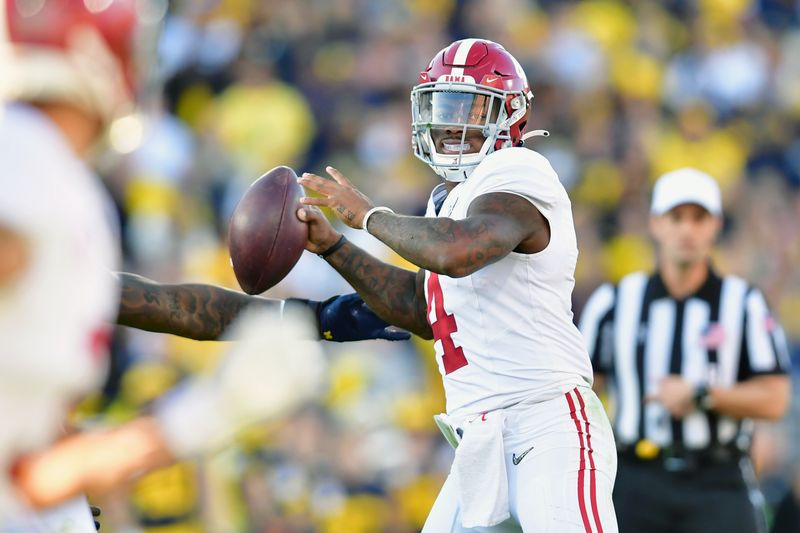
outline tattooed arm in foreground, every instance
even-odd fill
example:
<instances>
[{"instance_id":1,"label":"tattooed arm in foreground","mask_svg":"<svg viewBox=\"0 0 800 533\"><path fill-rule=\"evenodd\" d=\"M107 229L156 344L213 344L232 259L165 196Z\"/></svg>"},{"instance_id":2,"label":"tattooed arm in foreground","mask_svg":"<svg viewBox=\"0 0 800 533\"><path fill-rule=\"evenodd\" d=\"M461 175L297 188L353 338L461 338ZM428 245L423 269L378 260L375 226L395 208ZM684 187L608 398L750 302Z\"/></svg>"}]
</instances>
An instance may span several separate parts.
<instances>
[{"instance_id":1,"label":"tattooed arm in foreground","mask_svg":"<svg viewBox=\"0 0 800 533\"><path fill-rule=\"evenodd\" d=\"M214 286L199 284L161 284L140 276L128 273L119 273L122 290L117 323L123 325L154 332L169 333L198 340L217 340L240 312L251 305L274 309L277 317L283 301L253 296Z\"/></svg>"},{"instance_id":2,"label":"tattooed arm in foreground","mask_svg":"<svg viewBox=\"0 0 800 533\"><path fill-rule=\"evenodd\" d=\"M201 284L161 284L134 274L120 272L119 277L122 288L117 324L154 332L169 333L198 340L215 340L221 338L229 326L245 308L261 308L273 310L277 320L283 308L292 306L310 310L316 319L319 338L331 341L344 342L373 339L404 340L409 338L409 333L391 328L372 311L356 293L336 296L321 302L294 298L279 300L250 295L216 286Z\"/></svg>"}]
</instances>

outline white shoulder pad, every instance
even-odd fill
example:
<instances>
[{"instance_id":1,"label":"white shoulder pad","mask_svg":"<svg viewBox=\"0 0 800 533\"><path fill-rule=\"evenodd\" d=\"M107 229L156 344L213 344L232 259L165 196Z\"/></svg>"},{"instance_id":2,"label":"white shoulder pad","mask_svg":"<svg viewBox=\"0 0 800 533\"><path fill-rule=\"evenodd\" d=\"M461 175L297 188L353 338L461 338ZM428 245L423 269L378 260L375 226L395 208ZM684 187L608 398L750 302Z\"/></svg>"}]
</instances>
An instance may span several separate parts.
<instances>
[{"instance_id":1,"label":"white shoulder pad","mask_svg":"<svg viewBox=\"0 0 800 533\"><path fill-rule=\"evenodd\" d=\"M495 192L505 192L519 195L528 199L541 211L549 211L558 203L564 200L568 201L568 197L555 172L547 159L539 153L528 148L505 148L491 154L484 159L467 181L470 201L480 195Z\"/></svg>"}]
</instances>

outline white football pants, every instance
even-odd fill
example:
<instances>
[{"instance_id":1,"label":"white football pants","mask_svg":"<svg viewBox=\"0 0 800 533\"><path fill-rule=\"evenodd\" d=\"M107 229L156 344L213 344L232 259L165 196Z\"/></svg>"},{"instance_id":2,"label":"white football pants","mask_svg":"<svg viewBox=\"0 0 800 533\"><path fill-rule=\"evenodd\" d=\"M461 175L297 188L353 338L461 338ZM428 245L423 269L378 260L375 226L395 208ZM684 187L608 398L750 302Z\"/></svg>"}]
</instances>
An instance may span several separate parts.
<instances>
[{"instance_id":1,"label":"white football pants","mask_svg":"<svg viewBox=\"0 0 800 533\"><path fill-rule=\"evenodd\" d=\"M532 404L522 403L504 410L505 420L502 436L508 480L508 495L511 518L496 526L466 529L461 525L457 481L451 471L434 504L422 533L472 532L501 533L516 531L528 533L618 533L612 494L617 465L616 449L611 426L601 402L589 387L577 387L567 393L548 401Z\"/></svg>"}]
</instances>

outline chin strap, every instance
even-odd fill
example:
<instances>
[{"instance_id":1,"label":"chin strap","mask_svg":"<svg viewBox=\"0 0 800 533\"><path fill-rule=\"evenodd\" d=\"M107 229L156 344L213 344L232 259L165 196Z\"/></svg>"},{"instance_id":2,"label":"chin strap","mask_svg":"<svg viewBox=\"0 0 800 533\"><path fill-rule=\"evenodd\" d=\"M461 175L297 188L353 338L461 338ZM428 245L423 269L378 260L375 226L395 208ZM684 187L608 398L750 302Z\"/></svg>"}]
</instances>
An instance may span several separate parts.
<instances>
[{"instance_id":1,"label":"chin strap","mask_svg":"<svg viewBox=\"0 0 800 533\"><path fill-rule=\"evenodd\" d=\"M539 136L545 137L549 137L550 135L549 131L541 129L536 129L538 130L533 130L524 134L521 139L523 142L531 138Z\"/></svg>"}]
</instances>

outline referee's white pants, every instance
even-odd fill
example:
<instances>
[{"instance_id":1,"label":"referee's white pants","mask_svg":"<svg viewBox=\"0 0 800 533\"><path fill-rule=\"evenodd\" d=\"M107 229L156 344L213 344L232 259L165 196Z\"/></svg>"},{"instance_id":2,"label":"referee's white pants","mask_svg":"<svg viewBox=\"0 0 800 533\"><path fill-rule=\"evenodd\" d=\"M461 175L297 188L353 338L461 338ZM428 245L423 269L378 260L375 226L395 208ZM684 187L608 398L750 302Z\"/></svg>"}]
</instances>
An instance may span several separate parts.
<instances>
[{"instance_id":1,"label":"referee's white pants","mask_svg":"<svg viewBox=\"0 0 800 533\"><path fill-rule=\"evenodd\" d=\"M461 523L456 482L452 470L441 490L424 526L422 533L472 532L501 533L520 530L529 533L616 533L618 529L612 498L612 494L617 465L616 449L611 426L601 402L589 387L577 387L567 393L548 401L532 404L520 404L504 410L505 424L503 428L503 443L508 480L508 491L510 518L501 524L486 528L463 528ZM529 449L521 461L518 457Z\"/></svg>"}]
</instances>

